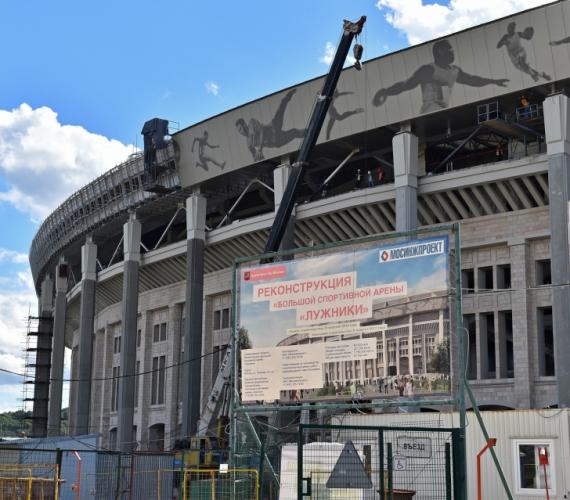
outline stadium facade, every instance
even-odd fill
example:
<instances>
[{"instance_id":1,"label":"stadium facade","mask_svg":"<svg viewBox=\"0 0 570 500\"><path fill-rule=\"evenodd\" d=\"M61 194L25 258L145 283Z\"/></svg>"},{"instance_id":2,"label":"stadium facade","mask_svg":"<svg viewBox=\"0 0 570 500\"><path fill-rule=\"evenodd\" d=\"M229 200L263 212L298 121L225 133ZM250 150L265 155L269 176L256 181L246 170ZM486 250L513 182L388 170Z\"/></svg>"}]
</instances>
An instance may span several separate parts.
<instances>
[{"instance_id":1,"label":"stadium facade","mask_svg":"<svg viewBox=\"0 0 570 500\"><path fill-rule=\"evenodd\" d=\"M570 405L570 289L568 227L570 191L570 98L570 3L562 0L367 62L360 73L350 67L343 72L296 207L294 229L289 236L296 247L303 247L457 221L461 222L461 254L464 326L468 340L467 373L481 408L539 408ZM236 257L261 254L322 79L315 79L252 102L179 131L158 154L160 192L147 190L143 154L136 154L71 196L45 220L32 242L30 258L43 324L40 335L53 335L50 384L37 377L34 407L35 434L59 434L64 347L72 350L70 405L71 431L77 434L101 433L104 447L114 448L127 442L139 449L171 448L176 439L191 434L197 397L206 402L230 339L232 264ZM370 382L425 366L434 340L448 327L443 313L426 317L422 310L402 303L388 320L388 327L401 330L401 335L381 336L382 357L360 370L329 366L327 376L336 383L358 378Z\"/></svg>"}]
</instances>

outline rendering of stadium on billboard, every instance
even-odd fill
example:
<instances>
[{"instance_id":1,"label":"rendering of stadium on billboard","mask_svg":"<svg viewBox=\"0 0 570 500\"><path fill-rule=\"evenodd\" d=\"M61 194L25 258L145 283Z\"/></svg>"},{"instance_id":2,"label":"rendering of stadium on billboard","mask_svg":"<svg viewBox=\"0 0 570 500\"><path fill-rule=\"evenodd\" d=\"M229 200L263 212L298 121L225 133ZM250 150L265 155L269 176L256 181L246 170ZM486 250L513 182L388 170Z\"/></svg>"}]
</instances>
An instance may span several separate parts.
<instances>
[{"instance_id":1,"label":"rendering of stadium on billboard","mask_svg":"<svg viewBox=\"0 0 570 500\"><path fill-rule=\"evenodd\" d=\"M243 403L275 402L288 403L315 401L389 398L448 394L450 390L449 331L449 254L448 235L396 243L376 242L363 246L346 247L320 255L238 268L239 306L238 344L240 348L241 398Z\"/></svg>"}]
</instances>

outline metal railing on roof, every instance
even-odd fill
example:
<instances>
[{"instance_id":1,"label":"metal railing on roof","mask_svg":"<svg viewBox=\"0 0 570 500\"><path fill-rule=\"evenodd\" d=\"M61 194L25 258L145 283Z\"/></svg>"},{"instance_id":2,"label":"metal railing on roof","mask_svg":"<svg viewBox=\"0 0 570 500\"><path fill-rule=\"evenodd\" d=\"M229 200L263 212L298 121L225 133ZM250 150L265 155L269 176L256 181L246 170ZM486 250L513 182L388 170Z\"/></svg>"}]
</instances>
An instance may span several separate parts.
<instances>
[{"instance_id":1,"label":"metal railing on roof","mask_svg":"<svg viewBox=\"0 0 570 500\"><path fill-rule=\"evenodd\" d=\"M30 264L35 283L37 284L45 266L51 261L70 243L119 215L142 204L146 201L157 197L157 195L144 190L144 161L142 152L132 154L125 162L116 166L73 194L47 217L33 239L30 250ZM174 161L174 146L170 142L165 149L157 152L159 163L166 165ZM173 169L165 171L160 180L163 185L172 188L178 186L178 177Z\"/></svg>"}]
</instances>

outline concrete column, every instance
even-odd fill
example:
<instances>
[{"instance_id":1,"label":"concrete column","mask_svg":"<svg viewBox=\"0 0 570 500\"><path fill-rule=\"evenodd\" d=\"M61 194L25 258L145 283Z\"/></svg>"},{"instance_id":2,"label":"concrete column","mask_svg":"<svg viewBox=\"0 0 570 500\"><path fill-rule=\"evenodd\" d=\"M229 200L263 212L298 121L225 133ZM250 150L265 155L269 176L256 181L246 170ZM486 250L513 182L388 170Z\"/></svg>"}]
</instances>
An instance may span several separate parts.
<instances>
[{"instance_id":1,"label":"concrete column","mask_svg":"<svg viewBox=\"0 0 570 500\"><path fill-rule=\"evenodd\" d=\"M481 343L481 323L482 325L480 314L475 314L475 331L476 357L476 378L480 380L483 378L483 355Z\"/></svg>"},{"instance_id":2,"label":"concrete column","mask_svg":"<svg viewBox=\"0 0 570 500\"><path fill-rule=\"evenodd\" d=\"M61 418L62 392L64 368L65 342L65 332L66 310L67 306L66 295L68 284L68 265L62 259L56 267L55 276L55 298L54 319L52 353L52 372L50 390L48 424L48 435L52 436L56 436L60 435L61 429Z\"/></svg>"},{"instance_id":3,"label":"concrete column","mask_svg":"<svg viewBox=\"0 0 570 500\"><path fill-rule=\"evenodd\" d=\"M392 140L393 150L394 170L396 194L396 231L409 231L417 228L417 188L418 184L417 180L418 176L418 137L408 131L404 131L395 135Z\"/></svg>"},{"instance_id":4,"label":"concrete column","mask_svg":"<svg viewBox=\"0 0 570 500\"><path fill-rule=\"evenodd\" d=\"M167 385L166 404L169 409L170 417L168 424L164 426L170 430L167 434L168 439L172 444L177 437L178 431L178 416L180 381L179 372L181 368L179 365L181 359L182 343L181 327L182 313L182 305L178 304L174 304L169 307L169 330L167 339L168 345L168 351L172 353L171 363L174 367L167 372Z\"/></svg>"},{"instance_id":5,"label":"concrete column","mask_svg":"<svg viewBox=\"0 0 570 500\"><path fill-rule=\"evenodd\" d=\"M201 387L202 324L203 309L204 263L206 208L206 198L198 193L193 193L187 200L186 208L187 214L187 247L186 282L186 315L185 322L184 383L182 389L182 437L188 437L196 434L198 421L200 417L201 407L200 395Z\"/></svg>"},{"instance_id":6,"label":"concrete column","mask_svg":"<svg viewBox=\"0 0 570 500\"><path fill-rule=\"evenodd\" d=\"M479 333L478 344L479 364L480 374L479 378L484 379L489 378L488 348L488 333L487 329L488 321L486 314L479 314Z\"/></svg>"},{"instance_id":7,"label":"concrete column","mask_svg":"<svg viewBox=\"0 0 570 500\"><path fill-rule=\"evenodd\" d=\"M528 325L532 324L532 313L527 288L531 283L527 274L528 244L524 238L508 241L510 249L512 300L513 362L516 404L517 408L533 408L532 396L533 388L532 357L537 349L530 342Z\"/></svg>"},{"instance_id":8,"label":"concrete column","mask_svg":"<svg viewBox=\"0 0 570 500\"><path fill-rule=\"evenodd\" d=\"M567 285L570 280L569 244L570 176L570 105L569 98L562 94L548 96L544 102L545 127L547 150L549 165L549 197L551 248L552 281L553 313L553 326L555 354L555 371L558 387L558 403L561 408L570 407L570 351L570 289Z\"/></svg>"},{"instance_id":9,"label":"concrete column","mask_svg":"<svg viewBox=\"0 0 570 500\"><path fill-rule=\"evenodd\" d=\"M120 360L120 376L118 387L118 447L121 452L128 453L133 450L136 438L133 434L135 395L136 347L138 304L138 291L140 256L141 225L133 212L123 227L124 268L123 273L122 320L122 332Z\"/></svg>"},{"instance_id":10,"label":"concrete column","mask_svg":"<svg viewBox=\"0 0 570 500\"><path fill-rule=\"evenodd\" d=\"M274 175L274 195L275 215L277 212L282 199L290 176L292 172L292 166L287 163L276 168L273 173ZM290 219L287 225L279 250L286 250L295 248L294 237L296 210L294 208L291 213Z\"/></svg>"},{"instance_id":11,"label":"concrete column","mask_svg":"<svg viewBox=\"0 0 570 500\"><path fill-rule=\"evenodd\" d=\"M499 315L497 311L494 311L494 329L495 335L494 339L495 361L495 378L501 378L502 369L501 356L502 358L501 347L501 340L500 338L501 334L499 320Z\"/></svg>"},{"instance_id":12,"label":"concrete column","mask_svg":"<svg viewBox=\"0 0 570 500\"><path fill-rule=\"evenodd\" d=\"M36 353L34 385L34 395L32 415L32 429L31 433L32 437L47 437L48 409L50 376L51 360L51 346L53 331L53 320L52 316L53 302L53 281L48 274L42 282L40 295Z\"/></svg>"},{"instance_id":13,"label":"concrete column","mask_svg":"<svg viewBox=\"0 0 570 500\"><path fill-rule=\"evenodd\" d=\"M89 416L91 388L92 354L93 346L95 299L97 246L93 242L90 235L81 249L81 261L82 273L79 330L78 374L75 425L74 434L81 435L89 433Z\"/></svg>"}]
</instances>

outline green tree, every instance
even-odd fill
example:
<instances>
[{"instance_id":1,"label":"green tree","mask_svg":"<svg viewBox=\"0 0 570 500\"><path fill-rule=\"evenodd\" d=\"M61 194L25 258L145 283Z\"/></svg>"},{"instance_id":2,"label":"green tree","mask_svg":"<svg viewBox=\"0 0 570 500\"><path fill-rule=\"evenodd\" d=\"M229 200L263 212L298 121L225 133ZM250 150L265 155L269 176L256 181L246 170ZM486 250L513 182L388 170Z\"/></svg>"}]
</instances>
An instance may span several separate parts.
<instances>
[{"instance_id":1,"label":"green tree","mask_svg":"<svg viewBox=\"0 0 570 500\"><path fill-rule=\"evenodd\" d=\"M432 353L429 363L429 371L433 373L437 373L448 374L450 370L449 339L445 338L442 342L440 342L437 346Z\"/></svg>"},{"instance_id":2,"label":"green tree","mask_svg":"<svg viewBox=\"0 0 570 500\"><path fill-rule=\"evenodd\" d=\"M243 327L239 327L241 328L238 331L238 345L240 350L245 349L249 349L253 347L247 329Z\"/></svg>"},{"instance_id":3,"label":"green tree","mask_svg":"<svg viewBox=\"0 0 570 500\"><path fill-rule=\"evenodd\" d=\"M31 412L26 412L20 410L12 412L5 412L0 414L0 437L21 437L25 435L29 435L31 430Z\"/></svg>"}]
</instances>

